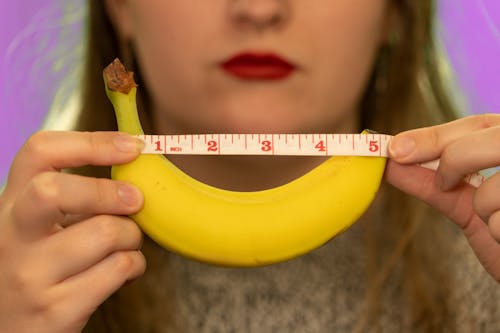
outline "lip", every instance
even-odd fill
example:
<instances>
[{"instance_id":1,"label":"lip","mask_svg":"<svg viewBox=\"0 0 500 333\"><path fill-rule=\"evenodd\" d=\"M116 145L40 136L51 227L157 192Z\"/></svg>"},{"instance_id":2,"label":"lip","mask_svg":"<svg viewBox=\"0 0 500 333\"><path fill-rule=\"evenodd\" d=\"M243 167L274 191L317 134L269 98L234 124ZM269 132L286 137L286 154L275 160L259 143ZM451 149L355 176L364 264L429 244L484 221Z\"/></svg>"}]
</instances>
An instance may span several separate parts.
<instances>
[{"instance_id":1,"label":"lip","mask_svg":"<svg viewBox=\"0 0 500 333\"><path fill-rule=\"evenodd\" d=\"M242 52L221 63L220 67L228 74L234 77L245 80L282 80L290 76L295 71L296 66L275 53L265 52Z\"/></svg>"}]
</instances>

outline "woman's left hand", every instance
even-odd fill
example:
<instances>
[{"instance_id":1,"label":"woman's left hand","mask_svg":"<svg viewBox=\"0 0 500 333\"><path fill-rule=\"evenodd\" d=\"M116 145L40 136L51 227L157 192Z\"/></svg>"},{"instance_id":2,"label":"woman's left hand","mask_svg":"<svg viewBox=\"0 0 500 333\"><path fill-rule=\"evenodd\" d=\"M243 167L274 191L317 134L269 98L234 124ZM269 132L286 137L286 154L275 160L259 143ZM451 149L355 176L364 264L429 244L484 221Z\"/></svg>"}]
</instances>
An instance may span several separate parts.
<instances>
[{"instance_id":1,"label":"woman's left hand","mask_svg":"<svg viewBox=\"0 0 500 333\"><path fill-rule=\"evenodd\" d=\"M470 244L483 266L500 283L500 172L491 176L477 188L463 182L463 178L468 174L500 165L500 113L467 117L440 125L403 132L394 137L389 148L390 159L387 166L385 179L397 188L420 199L434 207L448 217L462 229ZM439 159L440 163L436 172L414 164Z\"/></svg>"}]
</instances>

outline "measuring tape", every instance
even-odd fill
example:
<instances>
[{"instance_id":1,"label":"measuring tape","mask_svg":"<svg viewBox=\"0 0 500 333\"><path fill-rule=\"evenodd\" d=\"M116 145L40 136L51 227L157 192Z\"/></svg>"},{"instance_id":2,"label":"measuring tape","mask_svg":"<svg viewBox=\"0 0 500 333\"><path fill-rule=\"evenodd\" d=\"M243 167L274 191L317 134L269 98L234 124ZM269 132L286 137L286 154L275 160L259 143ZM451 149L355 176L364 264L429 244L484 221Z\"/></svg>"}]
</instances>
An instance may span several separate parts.
<instances>
[{"instance_id":1,"label":"measuring tape","mask_svg":"<svg viewBox=\"0 0 500 333\"><path fill-rule=\"evenodd\" d=\"M142 153L149 154L228 155L282 155L305 156L374 156L387 157L387 147L392 136L383 134L198 134L193 135L139 135L138 137L146 143Z\"/></svg>"},{"instance_id":2,"label":"measuring tape","mask_svg":"<svg viewBox=\"0 0 500 333\"><path fill-rule=\"evenodd\" d=\"M368 133L366 134L208 134L174 135L137 135L145 144L142 154L208 155L257 155L280 156L361 156L388 157L388 146L393 136L379 133ZM477 187L486 179L483 175L477 173L466 176L465 182ZM439 164L439 159L419 165L435 171Z\"/></svg>"}]
</instances>

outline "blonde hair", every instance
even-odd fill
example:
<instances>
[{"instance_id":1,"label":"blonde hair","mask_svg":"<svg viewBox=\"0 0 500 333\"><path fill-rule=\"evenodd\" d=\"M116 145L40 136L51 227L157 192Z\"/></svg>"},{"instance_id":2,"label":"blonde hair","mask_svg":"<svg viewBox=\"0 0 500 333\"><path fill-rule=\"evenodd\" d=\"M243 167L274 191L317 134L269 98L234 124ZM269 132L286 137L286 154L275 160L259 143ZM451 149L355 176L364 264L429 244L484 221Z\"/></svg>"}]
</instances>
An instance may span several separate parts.
<instances>
[{"instance_id":1,"label":"blonde hair","mask_svg":"<svg viewBox=\"0 0 500 333\"><path fill-rule=\"evenodd\" d=\"M414 327L426 332L442 332L446 326L450 330L448 295L451 278L442 264L445 259L446 248L450 245L449 228L445 223L437 223L438 216L432 209L385 185L381 191L380 200L383 211L387 213L381 227L366 226L366 255L369 259L370 264L366 273L367 289L364 312L357 327L357 331L365 331L368 324L375 329L383 303L386 286L390 283L400 286L408 302L408 317ZM389 43L381 48L376 66L361 104L362 115L360 127L392 134L408 129L439 123L453 119L456 115L447 93L440 68L440 55L434 32L435 5L433 0L391 0L400 17L398 29ZM142 82L140 69L126 45L122 45L106 13L103 0L89 0L89 8L84 85L82 94L83 106L79 121L78 130L115 130L116 126L113 112L102 88L101 70L116 57L122 58L135 71L140 87L140 101L141 117L148 131L149 125L147 86ZM169 311L169 300L173 291L165 290L168 274L168 254L150 241L145 241L144 252L148 259L148 271L143 279L119 291L103 305L90 321L87 329L91 332L121 332L125 329L133 331L148 331L154 328L155 323L166 319L156 317L175 310ZM92 168L80 172L101 176L109 176L109 168ZM429 220L434 222L422 225Z\"/></svg>"}]
</instances>

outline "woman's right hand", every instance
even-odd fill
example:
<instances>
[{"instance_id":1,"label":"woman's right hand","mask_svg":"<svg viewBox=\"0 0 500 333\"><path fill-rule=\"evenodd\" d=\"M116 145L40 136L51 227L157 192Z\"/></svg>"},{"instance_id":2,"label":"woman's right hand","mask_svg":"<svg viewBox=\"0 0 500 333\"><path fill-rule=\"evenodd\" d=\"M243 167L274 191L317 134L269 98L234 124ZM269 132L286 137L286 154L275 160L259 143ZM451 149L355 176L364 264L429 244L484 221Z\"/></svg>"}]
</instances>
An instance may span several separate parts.
<instances>
[{"instance_id":1,"label":"woman's right hand","mask_svg":"<svg viewBox=\"0 0 500 333\"><path fill-rule=\"evenodd\" d=\"M138 140L126 134L115 132L39 132L31 137L21 149L14 160L5 189L0 198L0 332L51 332L80 332L91 315L101 303L125 283L142 275L145 269L145 260L140 251L142 233L136 224L126 216L140 210L143 201L142 194L131 185L108 179L91 178L60 172L61 169L90 165L109 165L125 163L135 159L139 154L141 146Z\"/></svg>"}]
</instances>

